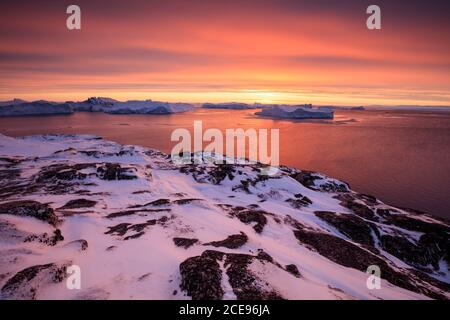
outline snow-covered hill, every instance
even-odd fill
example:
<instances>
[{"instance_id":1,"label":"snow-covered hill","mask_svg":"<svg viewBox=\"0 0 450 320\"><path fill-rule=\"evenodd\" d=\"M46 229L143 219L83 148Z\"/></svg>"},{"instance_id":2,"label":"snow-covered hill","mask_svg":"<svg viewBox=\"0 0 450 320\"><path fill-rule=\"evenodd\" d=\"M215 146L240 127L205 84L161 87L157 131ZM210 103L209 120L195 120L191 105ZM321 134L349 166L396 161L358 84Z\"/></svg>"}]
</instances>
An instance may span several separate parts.
<instances>
[{"instance_id":1,"label":"snow-covered hill","mask_svg":"<svg viewBox=\"0 0 450 320\"><path fill-rule=\"evenodd\" d=\"M0 298L5 299L387 299L449 299L449 223L428 215L390 206L373 197L351 191L346 183L312 172L282 167L277 176L260 175L261 165L174 165L166 154L143 147L117 144L92 136L53 135L13 138L0 135ZM66 288L67 267L78 265L81 271L81 290ZM381 289L368 290L366 269L375 264L381 269Z\"/></svg>"}]
</instances>

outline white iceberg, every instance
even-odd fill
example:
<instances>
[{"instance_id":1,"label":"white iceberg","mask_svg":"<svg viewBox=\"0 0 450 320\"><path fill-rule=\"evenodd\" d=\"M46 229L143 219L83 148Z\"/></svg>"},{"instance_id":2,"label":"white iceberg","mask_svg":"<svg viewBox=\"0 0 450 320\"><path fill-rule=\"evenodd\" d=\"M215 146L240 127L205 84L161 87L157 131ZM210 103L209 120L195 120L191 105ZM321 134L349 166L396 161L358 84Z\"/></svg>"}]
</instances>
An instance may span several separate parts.
<instances>
[{"instance_id":1,"label":"white iceberg","mask_svg":"<svg viewBox=\"0 0 450 320\"><path fill-rule=\"evenodd\" d=\"M324 107L313 108L309 103L304 105L292 106L279 105L265 108L260 111L255 113L257 115L276 118L301 119L333 119L334 115L334 111L330 108Z\"/></svg>"},{"instance_id":2,"label":"white iceberg","mask_svg":"<svg viewBox=\"0 0 450 320\"><path fill-rule=\"evenodd\" d=\"M259 106L253 104L240 103L233 102L229 103L207 103L203 104L202 108L213 109L231 109L235 110L254 109L259 108Z\"/></svg>"},{"instance_id":3,"label":"white iceberg","mask_svg":"<svg viewBox=\"0 0 450 320\"><path fill-rule=\"evenodd\" d=\"M72 107L77 111L102 112L113 114L170 114L192 110L193 105L186 103L174 103L146 100L131 100L123 102L109 98L99 97L91 97L85 101L72 103Z\"/></svg>"},{"instance_id":4,"label":"white iceberg","mask_svg":"<svg viewBox=\"0 0 450 320\"><path fill-rule=\"evenodd\" d=\"M70 114L74 112L70 104L66 103L58 103L42 100L30 102L22 102L23 100L15 99L9 104L6 102L0 104L0 116L12 116L35 115L40 115L63 114Z\"/></svg>"}]
</instances>

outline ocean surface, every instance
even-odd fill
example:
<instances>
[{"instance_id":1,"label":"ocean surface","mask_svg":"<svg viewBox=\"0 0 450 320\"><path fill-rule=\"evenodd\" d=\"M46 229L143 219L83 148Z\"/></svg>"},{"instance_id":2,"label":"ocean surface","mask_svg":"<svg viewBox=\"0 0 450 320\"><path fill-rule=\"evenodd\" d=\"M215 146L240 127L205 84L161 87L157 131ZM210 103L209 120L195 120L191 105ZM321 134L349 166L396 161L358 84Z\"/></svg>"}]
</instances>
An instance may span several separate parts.
<instances>
[{"instance_id":1,"label":"ocean surface","mask_svg":"<svg viewBox=\"0 0 450 320\"><path fill-rule=\"evenodd\" d=\"M172 131L178 128L185 128L192 131L194 120L202 120L204 130L208 128L217 128L221 130L243 128L266 129L277 128L280 133L280 163L286 165L321 172L349 183L353 190L364 193L371 194L392 205L416 209L440 216L450 218L450 113L434 112L386 111L336 111L334 120L278 120L261 118L254 115L255 110L224 110L198 109L191 112L172 115L111 115L100 113L77 113L69 115L0 118L0 133L11 136L18 136L49 133L94 134L119 143L142 145L169 152L176 143L170 140Z\"/></svg>"}]
</instances>

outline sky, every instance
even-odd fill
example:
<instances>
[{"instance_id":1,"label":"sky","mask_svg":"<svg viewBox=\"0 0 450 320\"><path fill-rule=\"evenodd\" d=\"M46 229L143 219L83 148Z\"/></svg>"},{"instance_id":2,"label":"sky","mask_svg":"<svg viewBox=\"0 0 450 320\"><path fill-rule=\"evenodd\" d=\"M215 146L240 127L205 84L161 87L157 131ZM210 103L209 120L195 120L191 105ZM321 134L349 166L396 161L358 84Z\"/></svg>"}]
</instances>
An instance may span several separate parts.
<instances>
[{"instance_id":1,"label":"sky","mask_svg":"<svg viewBox=\"0 0 450 320\"><path fill-rule=\"evenodd\" d=\"M0 100L19 98L30 100L44 99L57 101L83 100L90 96L106 96L122 100L135 99L193 102L219 102L302 103L348 105L450 105L450 1L308 0L228 0L100 1L92 0L26 1L1 1L0 8ZM81 7L81 30L67 30L66 25L66 7L75 3ZM381 7L381 30L368 30L366 26L366 9L372 3Z\"/></svg>"}]
</instances>

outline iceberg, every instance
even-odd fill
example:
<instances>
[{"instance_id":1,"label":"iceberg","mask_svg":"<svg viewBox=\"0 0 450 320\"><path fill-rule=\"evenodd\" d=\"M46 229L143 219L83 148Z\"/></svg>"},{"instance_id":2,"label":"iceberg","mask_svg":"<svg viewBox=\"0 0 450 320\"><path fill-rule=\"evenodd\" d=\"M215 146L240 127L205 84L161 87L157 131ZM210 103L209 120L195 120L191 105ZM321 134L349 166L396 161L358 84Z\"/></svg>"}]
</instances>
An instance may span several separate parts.
<instances>
[{"instance_id":1,"label":"iceberg","mask_svg":"<svg viewBox=\"0 0 450 320\"><path fill-rule=\"evenodd\" d=\"M239 110L250 109L254 109L258 108L258 106L254 104L250 104L242 103L230 102L232 103L207 103L203 104L202 108L213 109L228 109Z\"/></svg>"},{"instance_id":2,"label":"iceberg","mask_svg":"<svg viewBox=\"0 0 450 320\"><path fill-rule=\"evenodd\" d=\"M12 116L35 115L65 114L70 114L74 112L70 104L66 103L58 103L42 100L30 102L21 102L24 100L14 99L10 104L4 103L0 104L0 116Z\"/></svg>"},{"instance_id":3,"label":"iceberg","mask_svg":"<svg viewBox=\"0 0 450 320\"><path fill-rule=\"evenodd\" d=\"M322 107L314 108L309 103L304 105L292 106L273 106L265 108L260 111L255 113L257 115L275 118L300 119L333 119L334 115L334 111L330 108L326 107Z\"/></svg>"},{"instance_id":4,"label":"iceberg","mask_svg":"<svg viewBox=\"0 0 450 320\"><path fill-rule=\"evenodd\" d=\"M188 111L194 107L191 104L185 103L173 103L148 100L130 100L124 102L109 98L97 97L91 97L85 101L72 103L74 110L79 111L102 112L113 114L170 114Z\"/></svg>"},{"instance_id":5,"label":"iceberg","mask_svg":"<svg viewBox=\"0 0 450 320\"><path fill-rule=\"evenodd\" d=\"M19 99L15 99L10 101L0 102L0 116L42 115L57 114L70 114L74 112L102 112L112 114L171 114L193 110L193 105L186 103L174 103L146 100L130 100L124 102L109 98L101 97L92 97L80 102L70 101L62 103L45 101L43 100L31 102L27 102Z\"/></svg>"}]
</instances>

